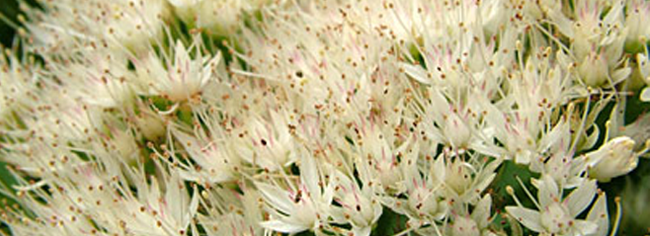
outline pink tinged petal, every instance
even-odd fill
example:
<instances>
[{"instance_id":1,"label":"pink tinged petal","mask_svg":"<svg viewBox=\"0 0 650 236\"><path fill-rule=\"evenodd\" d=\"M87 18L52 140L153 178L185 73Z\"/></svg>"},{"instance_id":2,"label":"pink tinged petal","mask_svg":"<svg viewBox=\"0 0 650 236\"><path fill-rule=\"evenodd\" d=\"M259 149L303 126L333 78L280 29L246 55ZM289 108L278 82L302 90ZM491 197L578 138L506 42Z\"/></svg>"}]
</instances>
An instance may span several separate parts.
<instances>
[{"instance_id":1,"label":"pink tinged petal","mask_svg":"<svg viewBox=\"0 0 650 236\"><path fill-rule=\"evenodd\" d=\"M565 202L568 206L570 212L573 217L576 217L590 205L596 193L597 186L595 179L586 181L576 189L572 192L569 195L565 200Z\"/></svg>"},{"instance_id":2,"label":"pink tinged petal","mask_svg":"<svg viewBox=\"0 0 650 236\"><path fill-rule=\"evenodd\" d=\"M543 232L544 230L540 223L541 221L541 217L539 212L529 209L521 207L514 207L510 206L505 208L508 213L527 228L536 232Z\"/></svg>"},{"instance_id":3,"label":"pink tinged petal","mask_svg":"<svg viewBox=\"0 0 650 236\"><path fill-rule=\"evenodd\" d=\"M288 234L296 233L307 230L308 229L306 226L294 224L280 220L273 220L269 221L265 221L260 223L261 226L268 229L283 233L290 233Z\"/></svg>"},{"instance_id":4,"label":"pink tinged petal","mask_svg":"<svg viewBox=\"0 0 650 236\"><path fill-rule=\"evenodd\" d=\"M538 181L538 186L539 191L538 196L541 206L544 207L548 206L555 201L559 201L559 190L557 185L554 179L549 175L544 175L540 181Z\"/></svg>"},{"instance_id":5,"label":"pink tinged petal","mask_svg":"<svg viewBox=\"0 0 650 236\"><path fill-rule=\"evenodd\" d=\"M609 227L609 219L607 207L606 194L603 192L596 200L594 204L589 212L587 216L587 221L595 223L598 227L596 232L589 234L592 236L604 236L608 235Z\"/></svg>"},{"instance_id":6,"label":"pink tinged petal","mask_svg":"<svg viewBox=\"0 0 650 236\"><path fill-rule=\"evenodd\" d=\"M257 183L256 186L268 203L278 210L286 214L291 214L294 208L294 206L289 197L287 192L275 186L263 183Z\"/></svg>"}]
</instances>

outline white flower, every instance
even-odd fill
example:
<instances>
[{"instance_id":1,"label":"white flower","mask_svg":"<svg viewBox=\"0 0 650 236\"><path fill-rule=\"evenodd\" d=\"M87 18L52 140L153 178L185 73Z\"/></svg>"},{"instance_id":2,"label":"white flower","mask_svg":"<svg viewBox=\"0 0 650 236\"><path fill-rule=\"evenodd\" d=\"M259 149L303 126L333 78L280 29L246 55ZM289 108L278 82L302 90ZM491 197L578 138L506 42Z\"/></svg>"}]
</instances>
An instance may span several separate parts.
<instances>
[{"instance_id":1,"label":"white flower","mask_svg":"<svg viewBox=\"0 0 650 236\"><path fill-rule=\"evenodd\" d=\"M135 99L135 95L132 87L134 86L132 78L135 74L127 68L128 59L126 54L119 51L112 50L105 48L100 48L86 47L81 53L83 56L76 57L64 66L53 68L49 71L56 76L62 78L66 78L63 82L68 90L69 89L72 96L81 98L87 105L111 108L115 108L119 109L131 106Z\"/></svg>"},{"instance_id":2,"label":"white flower","mask_svg":"<svg viewBox=\"0 0 650 236\"><path fill-rule=\"evenodd\" d=\"M114 50L130 49L141 52L148 49L151 41L158 40L163 32L163 20L167 14L166 3L162 0L118 0L109 2L98 0L83 1L75 0L64 0L52 2L44 2L38 8L24 7L32 21L27 24L27 29L35 39L34 45L29 45L39 51L65 55L78 50L79 43L93 42L93 44L110 46ZM44 9L48 14L42 14Z\"/></svg>"},{"instance_id":3,"label":"white flower","mask_svg":"<svg viewBox=\"0 0 650 236\"><path fill-rule=\"evenodd\" d=\"M538 209L537 211L524 207L520 204L511 188L508 189L509 193L514 197L519 206L510 206L506 207L506 211L513 217L527 228L538 233L570 235L588 235L593 234L600 230L599 222L594 219L583 220L577 218L592 202L596 193L596 182L592 180L585 181L571 192L568 196L563 197L563 191L562 186L558 186L553 178L549 175L543 174L540 180L533 180L533 185L537 185L538 193L537 201L532 199ZM602 210L601 206L597 205L591 208Z\"/></svg>"},{"instance_id":4,"label":"white flower","mask_svg":"<svg viewBox=\"0 0 650 236\"><path fill-rule=\"evenodd\" d=\"M201 94L203 88L209 81L216 72L219 63L221 59L220 52L213 56L203 56L202 51L201 44L197 42L188 49L194 50L195 54L193 57L181 41L177 41L171 55L167 56L159 56L152 52L144 59L133 61L135 65L142 92L146 95L159 95L174 102L178 102L190 100L196 100Z\"/></svg>"},{"instance_id":5,"label":"white flower","mask_svg":"<svg viewBox=\"0 0 650 236\"><path fill-rule=\"evenodd\" d=\"M579 64L578 68L578 72L579 72L583 81L589 86L597 87L607 82L608 69L607 62L605 56L601 54L597 54L596 52L592 52L585 56L583 61Z\"/></svg>"},{"instance_id":6,"label":"white flower","mask_svg":"<svg viewBox=\"0 0 650 236\"><path fill-rule=\"evenodd\" d=\"M393 150L391 149L391 137L386 136L377 124L370 124L369 127L362 127L356 128L359 132L360 141L358 145L360 150L350 150L354 153L358 152L359 157L355 159L355 163L359 171L360 177L364 182L373 183L372 187L383 188L377 191L392 190L396 190L403 177L401 163L397 161L398 157L408 144L408 141Z\"/></svg>"},{"instance_id":7,"label":"white flower","mask_svg":"<svg viewBox=\"0 0 650 236\"><path fill-rule=\"evenodd\" d=\"M238 28L243 25L242 20L245 19L245 14L251 14L269 0L227 0L223 1L199 0L167 0L174 8L174 10L179 17L188 24L201 29L207 30L208 33L218 35L224 36L235 33Z\"/></svg>"},{"instance_id":8,"label":"white flower","mask_svg":"<svg viewBox=\"0 0 650 236\"><path fill-rule=\"evenodd\" d=\"M182 178L189 180L196 181L200 183L218 183L231 181L236 179L238 167L241 166L240 161L230 152L226 142L216 140L212 140L204 134L198 137L193 136L180 131L174 131L174 135L188 153L190 158L196 162L196 167L190 166L186 166L184 171L180 172Z\"/></svg>"},{"instance_id":9,"label":"white flower","mask_svg":"<svg viewBox=\"0 0 650 236\"><path fill-rule=\"evenodd\" d=\"M495 235L488 230L488 226L492 218L490 210L492 204L492 200L491 195L487 194L475 205L471 213L472 214L468 214L466 209L462 209L460 213L453 218L453 223L449 225L450 229L450 235L458 236L465 235L479 236L484 235Z\"/></svg>"},{"instance_id":10,"label":"white flower","mask_svg":"<svg viewBox=\"0 0 650 236\"><path fill-rule=\"evenodd\" d=\"M413 157L407 156L405 162L411 164L404 168L406 191L407 199L390 199L384 202L391 203L394 211L406 215L413 220L419 221L424 220L427 222L432 222L435 220L441 220L447 216L449 208L448 202L444 198L443 191L440 191L443 187L444 182L439 181L444 179L445 173L445 169L444 158L440 157L431 163L430 169L422 173L418 170L416 162L417 157Z\"/></svg>"},{"instance_id":11,"label":"white flower","mask_svg":"<svg viewBox=\"0 0 650 236\"><path fill-rule=\"evenodd\" d=\"M4 52L9 55L0 55L0 119L5 120L11 120L6 116L17 109L23 109L30 106L28 105L34 101L32 97L36 91L36 86L37 78L36 73L38 69L36 65L32 65L33 62L27 63L22 63L19 59L15 57L11 51L8 50ZM0 124L0 126L4 126L6 124ZM32 60L32 58L23 60Z\"/></svg>"},{"instance_id":12,"label":"white flower","mask_svg":"<svg viewBox=\"0 0 650 236\"><path fill-rule=\"evenodd\" d=\"M333 186L329 183L325 185L326 180L322 177L322 173L317 166L317 162L310 156L305 156L301 161L301 170L300 181L297 188L291 187L290 191L285 190L278 186L260 182L256 183L258 189L272 210L272 217L268 220L260 223L263 227L280 232L287 233L295 233L307 230L317 230L329 216L330 204L333 199Z\"/></svg>"},{"instance_id":13,"label":"white flower","mask_svg":"<svg viewBox=\"0 0 650 236\"><path fill-rule=\"evenodd\" d=\"M338 170L334 170L331 176L335 188L334 200L342 207L331 207L331 214L335 221L339 223L347 223L351 224L354 235L362 236L366 236L370 235L372 226L376 223L382 213L382 206L378 200L374 195L371 188L367 186L363 187L359 186L356 181Z\"/></svg>"},{"instance_id":14,"label":"white flower","mask_svg":"<svg viewBox=\"0 0 650 236\"><path fill-rule=\"evenodd\" d=\"M133 124L136 128L138 135L143 137L149 140L155 140L160 137L164 135L166 130L166 126L162 119L153 111L152 111L141 104L139 104L140 113L136 114L130 114Z\"/></svg>"},{"instance_id":15,"label":"white flower","mask_svg":"<svg viewBox=\"0 0 650 236\"><path fill-rule=\"evenodd\" d=\"M650 5L647 1L639 0L632 0L630 1L626 1L626 8L625 23L624 25L627 30L627 35L625 45L626 51L638 51L642 49L644 45L650 37L650 28L646 26L645 21L650 15Z\"/></svg>"},{"instance_id":16,"label":"white flower","mask_svg":"<svg viewBox=\"0 0 650 236\"><path fill-rule=\"evenodd\" d=\"M236 131L237 137L233 137L233 149L239 157L247 162L266 170L271 171L276 171L288 166L293 163L298 159L296 148L296 144L290 132L286 115L283 111L278 112L270 111L269 120L256 115L251 114Z\"/></svg>"},{"instance_id":17,"label":"white flower","mask_svg":"<svg viewBox=\"0 0 650 236\"><path fill-rule=\"evenodd\" d=\"M625 135L609 140L597 150L585 154L585 161L590 168L589 171L589 176L596 179L601 182L608 182L613 178L627 174L637 167L638 159L639 155L644 153L647 149L637 152L634 151L635 141Z\"/></svg>"},{"instance_id":18,"label":"white flower","mask_svg":"<svg viewBox=\"0 0 650 236\"><path fill-rule=\"evenodd\" d=\"M158 179L151 179L149 185L143 177L131 176L137 179L135 186L138 188L136 193L127 192L119 206L112 209L113 216L107 216L107 222L111 222L110 217L113 217L125 222L124 226L128 231L137 234L161 234L182 235L187 234L191 224L193 224L193 218L196 214L198 209L200 197L196 188L192 189L190 197L184 183L176 174L172 173L171 176L165 175L159 185Z\"/></svg>"},{"instance_id":19,"label":"white flower","mask_svg":"<svg viewBox=\"0 0 650 236\"><path fill-rule=\"evenodd\" d=\"M263 234L264 230L260 224L263 220L262 210L264 207L264 203L259 192L251 186L239 185L244 193L240 193L227 188L215 187L211 190L206 190L202 191L202 198L206 201L206 205L211 206L206 210L206 214L199 213L197 217L200 224L204 229L208 235L229 236L254 236Z\"/></svg>"}]
</instances>

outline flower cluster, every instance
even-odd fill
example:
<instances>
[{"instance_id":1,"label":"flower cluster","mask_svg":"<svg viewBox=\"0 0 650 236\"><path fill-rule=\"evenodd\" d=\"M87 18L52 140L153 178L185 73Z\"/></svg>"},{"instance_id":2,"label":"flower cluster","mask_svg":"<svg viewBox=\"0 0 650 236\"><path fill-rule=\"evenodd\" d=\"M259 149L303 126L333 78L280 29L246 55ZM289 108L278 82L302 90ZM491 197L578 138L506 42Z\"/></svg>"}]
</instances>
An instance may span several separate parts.
<instances>
[{"instance_id":1,"label":"flower cluster","mask_svg":"<svg viewBox=\"0 0 650 236\"><path fill-rule=\"evenodd\" d=\"M263 235L310 232L316 235L529 235L606 235L617 231L621 205L597 186L634 170L649 147L648 115L629 125L624 116L628 99L650 101L649 27L642 22L650 17L650 2L639 0L614 1L594 0L442 0L430 1L396 0L247 1L237 0L41 0L36 7L24 3L15 45L0 57L0 160L6 163L15 183L0 190L13 203L0 211L0 220L13 235ZM502 175L510 165L525 170L529 178ZM610 218L607 201L615 202L618 213Z\"/></svg>"}]
</instances>

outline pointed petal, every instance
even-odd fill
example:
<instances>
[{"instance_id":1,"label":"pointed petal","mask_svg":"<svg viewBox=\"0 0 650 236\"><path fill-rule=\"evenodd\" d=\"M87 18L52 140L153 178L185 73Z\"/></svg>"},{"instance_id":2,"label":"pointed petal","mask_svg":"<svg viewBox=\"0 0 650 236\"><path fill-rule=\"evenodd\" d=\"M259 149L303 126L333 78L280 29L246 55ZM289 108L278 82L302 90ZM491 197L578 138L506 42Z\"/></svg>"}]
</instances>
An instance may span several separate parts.
<instances>
[{"instance_id":1,"label":"pointed petal","mask_svg":"<svg viewBox=\"0 0 650 236\"><path fill-rule=\"evenodd\" d=\"M273 230L279 232L292 234L307 230L308 228L304 226L293 224L291 224L287 222L279 220L272 220L270 221L265 221L260 223L261 226L265 228Z\"/></svg>"},{"instance_id":2,"label":"pointed petal","mask_svg":"<svg viewBox=\"0 0 650 236\"><path fill-rule=\"evenodd\" d=\"M486 228L489 223L489 219L491 215L490 209L492 205L492 199L490 194L486 194L478 203L474 209L474 210L471 215L472 219L477 222L479 228Z\"/></svg>"},{"instance_id":3,"label":"pointed petal","mask_svg":"<svg viewBox=\"0 0 650 236\"><path fill-rule=\"evenodd\" d=\"M425 84L430 84L431 82L427 79L426 72L422 67L409 64L405 63L401 63L402 68L403 68L407 75L408 75L419 82Z\"/></svg>"},{"instance_id":4,"label":"pointed petal","mask_svg":"<svg viewBox=\"0 0 650 236\"><path fill-rule=\"evenodd\" d=\"M541 206L544 207L551 205L555 199L559 199L559 190L557 185L555 181L551 176L552 175L545 174L539 182L538 180L538 190L539 188L538 197Z\"/></svg>"},{"instance_id":5,"label":"pointed petal","mask_svg":"<svg viewBox=\"0 0 650 236\"><path fill-rule=\"evenodd\" d=\"M256 185L259 190L262 194L268 203L278 210L286 214L290 214L294 208L294 204L291 201L287 192L279 188L279 187L263 183L257 183Z\"/></svg>"},{"instance_id":6,"label":"pointed petal","mask_svg":"<svg viewBox=\"0 0 650 236\"><path fill-rule=\"evenodd\" d=\"M319 185L318 186L319 178L318 172L315 161L313 157L309 155L303 155L301 162L301 169L300 176L302 184L304 184L312 196L316 197L320 197L321 192Z\"/></svg>"},{"instance_id":7,"label":"pointed petal","mask_svg":"<svg viewBox=\"0 0 650 236\"><path fill-rule=\"evenodd\" d=\"M575 217L577 216L588 207L591 203L596 193L597 186L595 180L587 180L572 192L569 195L565 200L568 205L569 210L572 216Z\"/></svg>"},{"instance_id":8,"label":"pointed petal","mask_svg":"<svg viewBox=\"0 0 650 236\"><path fill-rule=\"evenodd\" d=\"M541 217L539 212L529 209L521 207L516 207L510 206L505 208L508 213L527 228L536 232L543 232L543 228L540 223L541 221Z\"/></svg>"},{"instance_id":9,"label":"pointed petal","mask_svg":"<svg viewBox=\"0 0 650 236\"><path fill-rule=\"evenodd\" d=\"M612 83L615 85L629 77L630 73L631 75L632 69L628 67L626 68L620 69L613 72L611 76L612 80Z\"/></svg>"},{"instance_id":10,"label":"pointed petal","mask_svg":"<svg viewBox=\"0 0 650 236\"><path fill-rule=\"evenodd\" d=\"M588 214L586 220L595 223L598 227L596 231L591 236L607 236L609 229L609 218L608 214L607 205L606 195L603 191L596 200Z\"/></svg>"}]
</instances>

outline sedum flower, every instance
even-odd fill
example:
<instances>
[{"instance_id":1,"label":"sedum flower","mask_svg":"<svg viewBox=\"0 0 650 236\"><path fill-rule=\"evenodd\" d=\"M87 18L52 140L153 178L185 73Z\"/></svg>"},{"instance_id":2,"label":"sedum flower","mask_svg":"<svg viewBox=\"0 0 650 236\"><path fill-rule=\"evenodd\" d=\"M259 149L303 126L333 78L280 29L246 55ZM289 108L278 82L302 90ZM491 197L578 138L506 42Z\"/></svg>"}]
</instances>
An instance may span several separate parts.
<instances>
[{"instance_id":1,"label":"sedum flower","mask_svg":"<svg viewBox=\"0 0 650 236\"><path fill-rule=\"evenodd\" d=\"M331 213L331 208L330 204L334 196L334 191L332 183L326 184L321 172L312 157L307 157L301 158L301 171L300 180L296 188L291 187L290 192L280 188L282 187L260 182L256 184L261 194L272 209L270 219L260 223L265 228L284 233L295 233L307 230L318 230L328 218Z\"/></svg>"},{"instance_id":2,"label":"sedum flower","mask_svg":"<svg viewBox=\"0 0 650 236\"><path fill-rule=\"evenodd\" d=\"M365 236L370 235L373 224L377 222L382 213L382 207L378 199L373 193L371 188L367 186L359 186L354 179L352 179L340 171L336 170L332 173L332 183L334 187L334 199L341 207L331 207L330 213L336 223L349 223L352 227L351 231L354 235Z\"/></svg>"},{"instance_id":3,"label":"sedum flower","mask_svg":"<svg viewBox=\"0 0 650 236\"><path fill-rule=\"evenodd\" d=\"M645 152L647 148L638 152L634 151L635 141L625 135L609 140L597 150L587 153L584 158L589 167L589 176L596 179L601 182L608 182L613 178L627 174L636 168L638 163L638 157Z\"/></svg>"},{"instance_id":4,"label":"sedum flower","mask_svg":"<svg viewBox=\"0 0 650 236\"><path fill-rule=\"evenodd\" d=\"M26 15L18 17L16 40L0 59L0 158L16 182L0 185L0 194L17 203L0 209L0 234L33 235L271 235L275 234L358 235L412 234L431 235L605 235L618 229L618 219L610 223L605 192L597 189L600 183L631 173L646 150L648 115L640 115L634 123L625 125L626 104L650 100L647 87L650 70L643 19L649 5L643 1L540 0L448 1L395 0L253 1L229 0L89 0L38 1L38 7L20 6ZM505 188L517 205L504 206L501 186L514 178L531 200L522 204L509 186ZM600 114L613 106L606 132L600 132ZM527 188L530 183L538 190L531 193ZM516 176L533 176L526 182Z\"/></svg>"},{"instance_id":5,"label":"sedum flower","mask_svg":"<svg viewBox=\"0 0 650 236\"><path fill-rule=\"evenodd\" d=\"M626 1L625 27L627 30L627 35L625 45L625 50L628 51L635 52L640 51L644 48L643 45L647 43L647 41L650 37L650 29L644 25L644 21L650 14L650 5L647 1L634 0Z\"/></svg>"},{"instance_id":6,"label":"sedum flower","mask_svg":"<svg viewBox=\"0 0 650 236\"><path fill-rule=\"evenodd\" d=\"M267 0L256 0L250 1L232 0L220 1L198 0L167 0L173 7L175 13L186 23L193 26L207 31L211 34L224 36L235 33L242 24L246 14L254 14L258 9L269 1Z\"/></svg>"},{"instance_id":7,"label":"sedum flower","mask_svg":"<svg viewBox=\"0 0 650 236\"><path fill-rule=\"evenodd\" d=\"M21 63L20 59L13 55L13 52L7 49L0 58L0 104L3 104L0 108L0 118L4 121L10 120L8 117L12 111L20 110L29 107L29 103L33 102L33 94L36 90L36 83L38 78L35 74L38 70L32 58L26 59L32 61L28 63ZM0 124L1 127L5 124Z\"/></svg>"},{"instance_id":8,"label":"sedum flower","mask_svg":"<svg viewBox=\"0 0 650 236\"><path fill-rule=\"evenodd\" d=\"M28 22L26 26L35 44L29 46L39 51L65 55L71 51L78 51L80 44L91 42L108 47L118 51L128 49L138 52L146 51L151 42L160 39L163 34L164 20L167 14L167 6L163 0L121 0L108 2L100 1L89 1L68 0L55 2L47 1L39 1L40 7L30 7L26 4L20 6L28 15L32 21Z\"/></svg>"},{"instance_id":9,"label":"sedum flower","mask_svg":"<svg viewBox=\"0 0 650 236\"><path fill-rule=\"evenodd\" d=\"M448 232L450 236L451 235L457 236L464 235L470 235L477 236L486 235L496 235L488 229L489 224L492 219L491 213L490 209L492 204L492 200L491 195L487 194L475 205L471 213L472 214L464 213L457 213L453 219L453 223L449 226L450 228ZM468 211L464 209L463 211Z\"/></svg>"},{"instance_id":10,"label":"sedum flower","mask_svg":"<svg viewBox=\"0 0 650 236\"><path fill-rule=\"evenodd\" d=\"M132 61L136 66L141 92L146 95L158 95L173 102L178 102L190 100L196 100L217 69L217 67L221 59L221 55L217 54L213 56L203 56L201 52L201 45L197 43L189 48L196 54L193 59L188 50L181 41L177 41L171 55L159 56L152 52L145 58Z\"/></svg>"},{"instance_id":11,"label":"sedum flower","mask_svg":"<svg viewBox=\"0 0 650 236\"><path fill-rule=\"evenodd\" d=\"M508 213L527 228L535 232L543 234L580 235L594 235L598 232L603 232L602 227L607 227L607 224L603 225L601 221L597 218L591 217L585 220L577 218L584 210L588 208L596 194L596 183L593 179L585 181L564 197L563 190L563 186L558 186L554 179L549 175L543 174L541 178L537 180L533 180L533 184L538 190L538 195L537 199L531 199L535 204L538 210L527 208L521 205L514 194L512 188L508 187L508 192L514 197L517 202L518 206L509 206L505 208ZM607 213L606 209L603 209L601 205L594 205L588 215L595 216ZM600 198L605 196L600 196L596 203L603 204Z\"/></svg>"},{"instance_id":12,"label":"sedum flower","mask_svg":"<svg viewBox=\"0 0 650 236\"><path fill-rule=\"evenodd\" d=\"M196 162L195 166L184 166L185 170L180 172L182 178L200 183L209 183L207 184L220 183L235 180L237 175L237 167L241 165L239 159L233 156L231 150L227 147L225 142L221 142L216 140L212 140L204 134L198 133L195 135L185 133L181 131L175 131L174 136L181 144L191 159Z\"/></svg>"}]
</instances>

